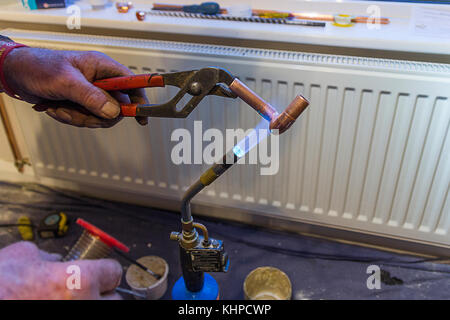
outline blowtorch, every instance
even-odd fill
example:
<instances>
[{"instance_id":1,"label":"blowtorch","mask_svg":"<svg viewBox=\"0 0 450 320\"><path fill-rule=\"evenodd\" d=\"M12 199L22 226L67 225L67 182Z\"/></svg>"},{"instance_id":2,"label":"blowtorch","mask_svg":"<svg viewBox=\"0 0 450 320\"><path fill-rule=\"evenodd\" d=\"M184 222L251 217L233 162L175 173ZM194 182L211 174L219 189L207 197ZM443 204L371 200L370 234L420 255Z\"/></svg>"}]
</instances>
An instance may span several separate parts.
<instances>
[{"instance_id":1,"label":"blowtorch","mask_svg":"<svg viewBox=\"0 0 450 320\"><path fill-rule=\"evenodd\" d=\"M238 79L222 68L214 67L209 67L196 70L162 74L149 74L121 77L99 80L93 84L108 91L133 89L151 87L164 87L168 85L179 87L179 91L169 102L162 104L121 104L121 116L132 116L182 118L186 118L206 95L215 95L230 98L235 98L239 97L255 110L266 120L270 122L269 128L271 132L280 134L288 130L310 103L302 96L298 94L280 115L269 103L265 101ZM185 300L196 299L217 299L219 295L218 283L207 272L227 272L229 265L229 260L222 241L211 238L205 225L194 222L191 213L190 203L193 197L214 181L238 161L242 154L236 154L233 148L223 156L222 160L213 165L201 175L199 179L188 188L181 201L181 232L171 232L170 239L178 242L180 251L180 259L183 275L175 284L172 291L172 298ZM193 96L181 109L176 106L186 94ZM197 229L202 230L202 235L198 234Z\"/></svg>"},{"instance_id":2,"label":"blowtorch","mask_svg":"<svg viewBox=\"0 0 450 320\"><path fill-rule=\"evenodd\" d=\"M228 256L224 249L223 241L210 238L206 226L193 221L190 205L192 198L213 182L238 161L241 155L237 155L234 148L225 154L221 160L205 171L195 183L190 186L182 198L181 213L182 232L171 232L170 240L178 241L180 250L180 258L183 276L176 283L172 291L172 297L177 300L196 299L216 299L220 296L217 282L207 273L205 277L205 272L227 272L229 265ZM265 119L270 120L270 126L272 130L276 129L285 132L307 107L309 102L301 96L297 96L279 116L275 111L272 106L252 92L241 83L239 88L244 88L243 95L247 103L251 103L254 108L258 110ZM202 237L197 233L196 228L202 231Z\"/></svg>"}]
</instances>

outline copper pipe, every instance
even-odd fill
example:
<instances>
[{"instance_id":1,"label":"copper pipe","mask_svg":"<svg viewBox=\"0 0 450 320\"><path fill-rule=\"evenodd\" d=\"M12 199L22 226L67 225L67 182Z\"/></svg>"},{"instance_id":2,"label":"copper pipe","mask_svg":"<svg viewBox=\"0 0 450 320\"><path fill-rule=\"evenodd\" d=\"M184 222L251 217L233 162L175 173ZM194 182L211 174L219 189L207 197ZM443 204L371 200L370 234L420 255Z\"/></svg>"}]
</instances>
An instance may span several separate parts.
<instances>
[{"instance_id":1,"label":"copper pipe","mask_svg":"<svg viewBox=\"0 0 450 320\"><path fill-rule=\"evenodd\" d=\"M265 101L238 79L237 78L229 85L229 89L233 92L254 109L266 120L271 121L278 113L270 104Z\"/></svg>"},{"instance_id":2,"label":"copper pipe","mask_svg":"<svg viewBox=\"0 0 450 320\"><path fill-rule=\"evenodd\" d=\"M285 110L280 114L267 102L265 101L243 83L236 78L229 86L230 90L233 92L254 109L266 120L270 121L270 129L272 130L277 129L280 134L286 131L295 121L306 108L309 104L308 100L298 94Z\"/></svg>"},{"instance_id":3,"label":"copper pipe","mask_svg":"<svg viewBox=\"0 0 450 320\"><path fill-rule=\"evenodd\" d=\"M323 14L305 13L292 13L293 16L297 19L315 20L320 21L334 21L334 16L332 15Z\"/></svg>"},{"instance_id":4,"label":"copper pipe","mask_svg":"<svg viewBox=\"0 0 450 320\"><path fill-rule=\"evenodd\" d=\"M335 19L334 15L319 14L309 13L292 13L293 16L297 19L320 21L330 21L334 23ZM359 23L367 23L367 22L375 24L377 23L384 24L389 24L390 22L389 18L383 17L377 18L373 18L365 16L356 16L351 18L352 22Z\"/></svg>"},{"instance_id":5,"label":"copper pipe","mask_svg":"<svg viewBox=\"0 0 450 320\"><path fill-rule=\"evenodd\" d=\"M2 97L0 97L0 117L2 120L4 126L8 141L10 145L15 161L15 165L20 173L24 173L24 165L29 163L28 159L23 157L16 139L10 120L4 105L4 101Z\"/></svg>"}]
</instances>

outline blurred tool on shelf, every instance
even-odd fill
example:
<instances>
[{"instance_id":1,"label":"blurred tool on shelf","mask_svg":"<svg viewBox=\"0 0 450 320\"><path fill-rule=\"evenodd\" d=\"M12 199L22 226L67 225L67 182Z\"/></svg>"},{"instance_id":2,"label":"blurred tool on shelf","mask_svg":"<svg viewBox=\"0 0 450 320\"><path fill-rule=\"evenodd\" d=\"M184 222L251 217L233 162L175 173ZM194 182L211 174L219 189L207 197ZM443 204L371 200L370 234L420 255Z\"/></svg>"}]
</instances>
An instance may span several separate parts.
<instances>
[{"instance_id":1,"label":"blurred tool on shelf","mask_svg":"<svg viewBox=\"0 0 450 320\"><path fill-rule=\"evenodd\" d=\"M356 23L368 23L377 24L375 23L384 24L389 24L390 22L389 18L384 17L374 18L376 17L358 16L354 16L342 14L330 15L326 14L308 13L291 13L296 19L305 20L328 21L332 22L336 22L336 17L340 17L347 16L351 17L351 22Z\"/></svg>"},{"instance_id":2,"label":"blurred tool on shelf","mask_svg":"<svg viewBox=\"0 0 450 320\"><path fill-rule=\"evenodd\" d=\"M312 21L292 19L274 18L248 17L240 17L225 15L207 15L192 13L183 12L163 11L136 11L136 16L139 21L144 21L148 15L153 16L162 16L184 18L203 19L214 20L218 20L238 22L263 23L272 24L280 24L298 26L321 27L325 27L326 23L318 21Z\"/></svg>"},{"instance_id":3,"label":"blurred tool on shelf","mask_svg":"<svg viewBox=\"0 0 450 320\"><path fill-rule=\"evenodd\" d=\"M190 5L179 5L169 4L153 3L153 10L168 11L178 11L190 13L196 13L208 15L222 14L226 14L227 10L219 7L221 6L215 2L203 2L205 3Z\"/></svg>"},{"instance_id":4,"label":"blurred tool on shelf","mask_svg":"<svg viewBox=\"0 0 450 320\"><path fill-rule=\"evenodd\" d=\"M257 9L253 9L252 12L253 16L257 16L263 18L293 18L294 16L289 12L285 12L273 10L267 10Z\"/></svg>"},{"instance_id":5,"label":"blurred tool on shelf","mask_svg":"<svg viewBox=\"0 0 450 320\"><path fill-rule=\"evenodd\" d=\"M152 10L142 10L136 9L136 16L139 21L144 21L148 15L199 19L211 19L231 21L265 23L324 27L327 22L332 22L334 26L343 27L347 27L352 26L356 23L383 24L389 24L390 20L386 17L356 16L345 14L334 14L336 15L313 13L287 12L274 10L257 9L253 9L248 5L237 5L227 8L221 8L219 4L215 2L205 2L197 5L180 5L155 3ZM133 2L117 2L116 7L119 13L126 13L133 8Z\"/></svg>"}]
</instances>

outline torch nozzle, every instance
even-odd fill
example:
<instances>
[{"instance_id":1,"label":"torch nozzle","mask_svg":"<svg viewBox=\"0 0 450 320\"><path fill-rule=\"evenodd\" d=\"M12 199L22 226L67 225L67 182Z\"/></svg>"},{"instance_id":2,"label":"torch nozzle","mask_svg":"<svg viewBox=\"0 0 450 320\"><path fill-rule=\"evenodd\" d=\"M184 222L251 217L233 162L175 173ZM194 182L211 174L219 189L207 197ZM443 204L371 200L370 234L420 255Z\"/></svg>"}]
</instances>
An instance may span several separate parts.
<instances>
[{"instance_id":1,"label":"torch nozzle","mask_svg":"<svg viewBox=\"0 0 450 320\"><path fill-rule=\"evenodd\" d=\"M301 95L297 95L293 101L289 105L280 115L275 108L265 101L238 79L236 77L233 82L229 85L229 89L233 92L254 109L265 119L270 122L270 130L278 129L278 133L280 134L286 131L295 121L306 108L309 104L308 100Z\"/></svg>"}]
</instances>

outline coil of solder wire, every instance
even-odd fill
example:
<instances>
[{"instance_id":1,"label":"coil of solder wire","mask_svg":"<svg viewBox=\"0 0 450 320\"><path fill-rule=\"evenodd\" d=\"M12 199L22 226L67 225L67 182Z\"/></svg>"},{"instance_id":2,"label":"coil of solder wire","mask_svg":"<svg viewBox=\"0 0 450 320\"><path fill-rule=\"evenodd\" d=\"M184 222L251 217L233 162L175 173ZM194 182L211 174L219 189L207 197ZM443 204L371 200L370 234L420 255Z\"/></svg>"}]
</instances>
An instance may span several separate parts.
<instances>
[{"instance_id":1,"label":"coil of solder wire","mask_svg":"<svg viewBox=\"0 0 450 320\"><path fill-rule=\"evenodd\" d=\"M109 246L102 241L99 238L85 230L75 244L70 250L68 254L63 258L63 261L70 261L82 259L99 259L108 257L112 250Z\"/></svg>"}]
</instances>

